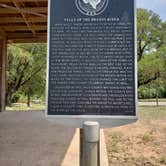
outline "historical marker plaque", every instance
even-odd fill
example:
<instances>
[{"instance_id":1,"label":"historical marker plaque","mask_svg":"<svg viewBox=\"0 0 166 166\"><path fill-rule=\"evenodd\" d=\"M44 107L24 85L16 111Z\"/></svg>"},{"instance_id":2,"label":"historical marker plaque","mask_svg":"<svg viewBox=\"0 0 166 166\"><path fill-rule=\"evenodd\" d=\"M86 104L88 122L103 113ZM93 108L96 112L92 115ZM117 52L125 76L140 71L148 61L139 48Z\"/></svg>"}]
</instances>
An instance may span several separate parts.
<instances>
[{"instance_id":1,"label":"historical marker plaque","mask_svg":"<svg viewBox=\"0 0 166 166\"><path fill-rule=\"evenodd\" d=\"M116 118L131 117L136 118L136 74L135 67L136 63L135 42L135 7L134 0L50 0L49 5L49 22L48 31L49 35L48 40L48 72L47 113L48 117L71 117L76 118L85 115L89 120L89 117L96 116L95 118L106 117Z\"/></svg>"}]
</instances>

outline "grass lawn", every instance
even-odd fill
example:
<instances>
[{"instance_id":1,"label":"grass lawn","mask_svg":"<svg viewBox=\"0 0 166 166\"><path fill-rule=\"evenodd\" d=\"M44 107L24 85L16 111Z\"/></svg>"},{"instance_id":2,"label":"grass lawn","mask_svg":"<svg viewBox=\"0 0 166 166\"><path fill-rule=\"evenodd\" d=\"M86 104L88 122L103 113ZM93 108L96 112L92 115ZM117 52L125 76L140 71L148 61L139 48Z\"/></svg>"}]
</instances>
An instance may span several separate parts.
<instances>
[{"instance_id":1,"label":"grass lawn","mask_svg":"<svg viewBox=\"0 0 166 166\"><path fill-rule=\"evenodd\" d=\"M32 103L30 107L26 107L28 106L24 103L16 103L11 106L13 107L6 107L6 111L24 111L35 110L33 111L40 110L40 111L43 110L44 112L45 108L45 105L43 104L36 104Z\"/></svg>"},{"instance_id":2,"label":"grass lawn","mask_svg":"<svg viewBox=\"0 0 166 166\"><path fill-rule=\"evenodd\" d=\"M166 107L153 107L139 107L139 119L136 123L124 126L114 128L110 129L105 129L106 141L109 160L109 164L115 166L166 166Z\"/></svg>"},{"instance_id":3,"label":"grass lawn","mask_svg":"<svg viewBox=\"0 0 166 166\"><path fill-rule=\"evenodd\" d=\"M161 120L166 120L166 106L158 106L160 107L154 106L140 106L139 109L139 119L142 120L148 120L146 119L154 120L158 120L156 119Z\"/></svg>"},{"instance_id":4,"label":"grass lawn","mask_svg":"<svg viewBox=\"0 0 166 166\"><path fill-rule=\"evenodd\" d=\"M156 102L156 99L139 99L139 102ZM158 101L161 102L166 102L166 98L159 98Z\"/></svg>"}]
</instances>

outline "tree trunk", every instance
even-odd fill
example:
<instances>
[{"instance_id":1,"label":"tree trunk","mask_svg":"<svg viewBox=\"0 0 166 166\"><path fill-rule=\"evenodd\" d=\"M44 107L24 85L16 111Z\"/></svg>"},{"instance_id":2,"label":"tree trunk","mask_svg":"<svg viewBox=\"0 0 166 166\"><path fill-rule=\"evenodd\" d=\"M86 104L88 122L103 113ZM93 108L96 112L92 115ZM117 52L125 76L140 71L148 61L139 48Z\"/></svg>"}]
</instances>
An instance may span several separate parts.
<instances>
[{"instance_id":1,"label":"tree trunk","mask_svg":"<svg viewBox=\"0 0 166 166\"><path fill-rule=\"evenodd\" d=\"M11 107L12 103L12 94L14 94L10 91L9 90L6 94L6 105L10 107Z\"/></svg>"},{"instance_id":2,"label":"tree trunk","mask_svg":"<svg viewBox=\"0 0 166 166\"><path fill-rule=\"evenodd\" d=\"M27 97L27 107L30 107L30 99L31 95L30 97L30 92L28 92Z\"/></svg>"}]
</instances>

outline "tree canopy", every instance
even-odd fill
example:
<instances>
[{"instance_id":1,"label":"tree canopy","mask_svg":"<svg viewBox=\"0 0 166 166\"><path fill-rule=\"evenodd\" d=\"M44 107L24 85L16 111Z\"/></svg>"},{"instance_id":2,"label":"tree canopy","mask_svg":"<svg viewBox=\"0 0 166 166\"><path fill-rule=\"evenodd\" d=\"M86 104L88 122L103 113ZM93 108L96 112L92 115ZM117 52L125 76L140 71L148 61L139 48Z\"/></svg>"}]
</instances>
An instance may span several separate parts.
<instances>
[{"instance_id":1,"label":"tree canopy","mask_svg":"<svg viewBox=\"0 0 166 166\"><path fill-rule=\"evenodd\" d=\"M8 49L7 62L7 83L6 98L7 104L11 105L13 94L19 90L21 90L25 92L29 91L37 93L44 93L42 92L41 92L45 86L45 82L46 64L46 45L44 44L17 44L13 45L9 45Z\"/></svg>"},{"instance_id":2,"label":"tree canopy","mask_svg":"<svg viewBox=\"0 0 166 166\"><path fill-rule=\"evenodd\" d=\"M166 53L166 22L163 22L158 15L151 11L149 11L145 9L138 9L137 12L137 43L138 63L138 85L139 89L141 86L146 87L150 85L150 83L153 87L156 83L158 79L160 83L160 86L165 87L165 79L164 75L166 75L165 71L166 71L165 65L166 61L165 59Z\"/></svg>"},{"instance_id":3,"label":"tree canopy","mask_svg":"<svg viewBox=\"0 0 166 166\"><path fill-rule=\"evenodd\" d=\"M137 45L138 61L140 61L145 53L148 52L152 52L157 49L161 47L166 44L166 22L162 22L162 21L158 15L151 11L149 11L145 9L138 9L137 12Z\"/></svg>"}]
</instances>

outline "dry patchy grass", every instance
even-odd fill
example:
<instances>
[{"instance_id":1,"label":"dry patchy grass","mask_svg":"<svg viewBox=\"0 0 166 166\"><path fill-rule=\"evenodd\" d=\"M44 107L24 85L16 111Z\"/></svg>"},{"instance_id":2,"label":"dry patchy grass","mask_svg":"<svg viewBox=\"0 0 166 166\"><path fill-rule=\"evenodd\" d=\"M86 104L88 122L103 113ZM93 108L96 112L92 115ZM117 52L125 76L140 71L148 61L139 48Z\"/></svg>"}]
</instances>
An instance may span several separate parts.
<instances>
[{"instance_id":1,"label":"dry patchy grass","mask_svg":"<svg viewBox=\"0 0 166 166\"><path fill-rule=\"evenodd\" d=\"M140 107L139 110L139 117L140 117L137 123L128 125L105 130L106 139L109 161L110 165L117 166L165 166L166 164L166 107Z\"/></svg>"}]
</instances>

